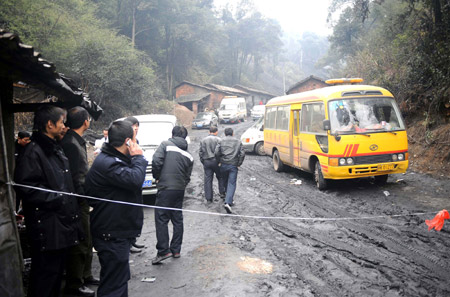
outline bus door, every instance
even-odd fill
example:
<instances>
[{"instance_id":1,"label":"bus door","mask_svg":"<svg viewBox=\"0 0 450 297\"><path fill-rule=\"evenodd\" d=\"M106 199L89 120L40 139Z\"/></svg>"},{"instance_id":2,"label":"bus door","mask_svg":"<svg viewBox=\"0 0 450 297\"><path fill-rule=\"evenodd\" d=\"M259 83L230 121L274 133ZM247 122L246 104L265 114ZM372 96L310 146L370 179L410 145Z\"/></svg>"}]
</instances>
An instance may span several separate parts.
<instances>
[{"instance_id":1,"label":"bus door","mask_svg":"<svg viewBox=\"0 0 450 297\"><path fill-rule=\"evenodd\" d=\"M295 167L300 167L300 154L301 150L300 133L300 121L301 109L296 109L298 110L292 110L292 118L293 118L291 130L290 136L291 135L290 147L291 163Z\"/></svg>"},{"instance_id":2,"label":"bus door","mask_svg":"<svg viewBox=\"0 0 450 297\"><path fill-rule=\"evenodd\" d=\"M313 170L313 168L309 168L309 157L312 155L324 155L325 151L325 141L327 144L327 135L325 130L323 130L323 121L325 118L325 112L324 105L322 102L303 104L301 112L300 131L299 135L300 141L300 164L301 168ZM326 153L328 152L328 148L326 148Z\"/></svg>"}]
</instances>

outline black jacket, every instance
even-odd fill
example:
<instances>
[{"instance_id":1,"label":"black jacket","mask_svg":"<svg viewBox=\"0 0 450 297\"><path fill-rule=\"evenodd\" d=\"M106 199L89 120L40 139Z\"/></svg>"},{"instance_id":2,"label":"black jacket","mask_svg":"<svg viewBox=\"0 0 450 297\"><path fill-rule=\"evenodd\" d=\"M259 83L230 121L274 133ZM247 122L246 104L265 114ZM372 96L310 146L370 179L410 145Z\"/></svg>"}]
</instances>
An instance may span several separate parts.
<instances>
[{"instance_id":1,"label":"black jacket","mask_svg":"<svg viewBox=\"0 0 450 297\"><path fill-rule=\"evenodd\" d=\"M148 162L142 155L132 157L124 155L118 151L107 142L102 147L102 151L95 160L86 177L85 186L85 191L86 195L118 201L142 204L142 187L145 177L146 169ZM93 207L93 211L90 213L91 233L93 237L102 238L134 238L140 236L143 224L143 211L141 207L101 201L89 199L89 204Z\"/></svg>"},{"instance_id":2,"label":"black jacket","mask_svg":"<svg viewBox=\"0 0 450 297\"><path fill-rule=\"evenodd\" d=\"M241 142L237 139L231 136L226 136L217 144L215 151L215 155L218 162L224 164L229 164L239 166L243 163L245 156L245 152Z\"/></svg>"},{"instance_id":3,"label":"black jacket","mask_svg":"<svg viewBox=\"0 0 450 297\"><path fill-rule=\"evenodd\" d=\"M210 134L210 135L201 140L200 145L199 155L201 163L208 159L215 158L215 149L217 145L220 141L221 140L219 137Z\"/></svg>"},{"instance_id":4,"label":"black jacket","mask_svg":"<svg viewBox=\"0 0 450 297\"><path fill-rule=\"evenodd\" d=\"M76 198L72 196L41 191L17 186L16 189L22 200L26 223L28 236L33 247L42 251L63 249L77 244L83 237L79 214L78 204ZM69 166L69 162L60 146L53 140L41 133L34 133L31 142L26 148L17 165L15 172L15 182L21 184L53 190L68 192L74 192Z\"/></svg>"},{"instance_id":5,"label":"black jacket","mask_svg":"<svg viewBox=\"0 0 450 297\"><path fill-rule=\"evenodd\" d=\"M189 182L193 166L193 158L187 150L188 145L186 139L179 137L174 137L162 142L154 154L152 162L152 175L158 182L156 187L160 190L185 190L185 188Z\"/></svg>"},{"instance_id":6,"label":"black jacket","mask_svg":"<svg viewBox=\"0 0 450 297\"><path fill-rule=\"evenodd\" d=\"M72 176L73 183L76 193L80 194L84 194L84 188L85 178L89 168L86 149L86 141L78 134L74 131L69 129L60 144L63 149L65 154L69 160L69 164Z\"/></svg>"}]
</instances>

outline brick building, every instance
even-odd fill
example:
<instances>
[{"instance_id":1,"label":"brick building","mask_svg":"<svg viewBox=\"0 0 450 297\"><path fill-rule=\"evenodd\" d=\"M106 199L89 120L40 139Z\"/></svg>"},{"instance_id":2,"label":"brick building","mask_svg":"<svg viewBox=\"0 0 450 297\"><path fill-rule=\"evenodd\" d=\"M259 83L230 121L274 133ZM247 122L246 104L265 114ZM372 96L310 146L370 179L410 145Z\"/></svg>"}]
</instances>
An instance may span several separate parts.
<instances>
[{"instance_id":1,"label":"brick building","mask_svg":"<svg viewBox=\"0 0 450 297\"><path fill-rule=\"evenodd\" d=\"M286 93L287 95L297 93L303 92L319 88L327 87L328 86L323 79L320 78L313 75L310 76L298 82L289 88Z\"/></svg>"}]
</instances>

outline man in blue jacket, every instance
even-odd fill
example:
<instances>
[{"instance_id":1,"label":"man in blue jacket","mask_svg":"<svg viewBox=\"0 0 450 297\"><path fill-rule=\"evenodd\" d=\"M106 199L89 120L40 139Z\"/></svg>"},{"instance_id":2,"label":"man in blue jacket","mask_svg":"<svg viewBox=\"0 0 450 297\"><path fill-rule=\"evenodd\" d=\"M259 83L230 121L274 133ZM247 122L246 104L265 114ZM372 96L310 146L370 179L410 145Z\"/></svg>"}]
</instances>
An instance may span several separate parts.
<instances>
[{"instance_id":1,"label":"man in blue jacket","mask_svg":"<svg viewBox=\"0 0 450 297\"><path fill-rule=\"evenodd\" d=\"M193 158L187 150L188 144L186 140L187 134L186 128L179 126L175 126L172 131L172 138L161 143L153 156L152 165L152 172L153 176L157 181L158 195L155 202L155 206L182 209L183 203L185 189L190 180L193 164ZM152 260L152 264L158 264L165 259L170 257L179 258L180 254L183 236L183 215L181 210L177 211L162 209L155 209L155 222L157 241L157 256ZM169 246L169 241L168 222L171 221L173 226L173 235Z\"/></svg>"},{"instance_id":2,"label":"man in blue jacket","mask_svg":"<svg viewBox=\"0 0 450 297\"><path fill-rule=\"evenodd\" d=\"M100 282L96 296L128 296L128 288L127 284L130 277L129 259L130 247L135 238L140 236L143 224L143 208L119 203L90 200L90 204L93 208L90 217L93 244L98 253L101 267ZM142 187L145 177L147 162L139 145L132 141L133 135L132 125L127 121L117 121L111 124L108 133L108 143L104 143L101 152L94 162L86 177L85 186L85 191L87 195L116 201L142 204Z\"/></svg>"}]
</instances>

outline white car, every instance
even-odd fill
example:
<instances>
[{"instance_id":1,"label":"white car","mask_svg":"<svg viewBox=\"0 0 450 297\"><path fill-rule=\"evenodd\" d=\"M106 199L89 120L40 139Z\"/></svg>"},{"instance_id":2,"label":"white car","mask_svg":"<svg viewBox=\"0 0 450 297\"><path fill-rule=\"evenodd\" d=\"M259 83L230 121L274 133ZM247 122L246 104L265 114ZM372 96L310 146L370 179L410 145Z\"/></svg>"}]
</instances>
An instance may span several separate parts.
<instances>
[{"instance_id":1,"label":"white car","mask_svg":"<svg viewBox=\"0 0 450 297\"><path fill-rule=\"evenodd\" d=\"M172 130L174 126L178 125L176 117L173 115L168 115L153 114L149 115L142 115L134 116L139 122L139 130L137 135L137 139L146 159L147 159L149 163L146 172L145 180L142 187L143 188L142 195L152 195L157 193L157 190L155 180L152 175L152 161L153 155L161 142L167 140L172 137ZM124 120L125 118L119 119Z\"/></svg>"},{"instance_id":2,"label":"white car","mask_svg":"<svg viewBox=\"0 0 450 297\"><path fill-rule=\"evenodd\" d=\"M241 142L246 152L253 152L259 155L265 155L264 148L264 133L263 131L264 117L262 117L257 121L249 128L245 131L241 137Z\"/></svg>"},{"instance_id":3,"label":"white car","mask_svg":"<svg viewBox=\"0 0 450 297\"><path fill-rule=\"evenodd\" d=\"M251 110L251 116L254 121L259 119L264 116L265 112L265 105L255 105Z\"/></svg>"}]
</instances>

